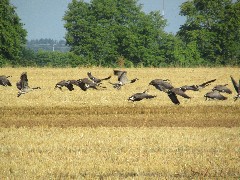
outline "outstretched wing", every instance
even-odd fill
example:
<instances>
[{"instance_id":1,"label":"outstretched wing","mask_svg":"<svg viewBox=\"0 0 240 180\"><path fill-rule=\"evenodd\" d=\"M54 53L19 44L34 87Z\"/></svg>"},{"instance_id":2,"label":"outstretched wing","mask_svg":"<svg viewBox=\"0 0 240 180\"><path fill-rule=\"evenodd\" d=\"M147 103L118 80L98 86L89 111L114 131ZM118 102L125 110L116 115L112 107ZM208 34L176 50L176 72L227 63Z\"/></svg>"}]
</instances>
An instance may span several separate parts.
<instances>
[{"instance_id":1,"label":"outstretched wing","mask_svg":"<svg viewBox=\"0 0 240 180\"><path fill-rule=\"evenodd\" d=\"M232 82L235 90L236 90L237 93L239 93L239 89L240 87L238 83L237 85L237 83L231 75L230 77Z\"/></svg>"},{"instance_id":2,"label":"outstretched wing","mask_svg":"<svg viewBox=\"0 0 240 180\"><path fill-rule=\"evenodd\" d=\"M180 103L178 99L177 98L176 94L171 91L169 91L167 92L168 96L174 104L179 105Z\"/></svg>"},{"instance_id":3,"label":"outstretched wing","mask_svg":"<svg viewBox=\"0 0 240 180\"><path fill-rule=\"evenodd\" d=\"M118 78L118 81L122 82L123 84L128 82L128 79L126 74L128 73L125 71L124 70Z\"/></svg>"},{"instance_id":4,"label":"outstretched wing","mask_svg":"<svg viewBox=\"0 0 240 180\"><path fill-rule=\"evenodd\" d=\"M92 80L97 79L90 73L92 72L88 72L87 74L90 79Z\"/></svg>"},{"instance_id":5,"label":"outstretched wing","mask_svg":"<svg viewBox=\"0 0 240 180\"><path fill-rule=\"evenodd\" d=\"M240 81L239 79L238 90L238 95L240 95Z\"/></svg>"},{"instance_id":6,"label":"outstretched wing","mask_svg":"<svg viewBox=\"0 0 240 180\"><path fill-rule=\"evenodd\" d=\"M123 73L127 71L116 70L112 70L114 71L114 75L118 76L119 78L122 74Z\"/></svg>"},{"instance_id":7,"label":"outstretched wing","mask_svg":"<svg viewBox=\"0 0 240 180\"><path fill-rule=\"evenodd\" d=\"M107 77L100 80L107 80L111 78L111 76L109 76Z\"/></svg>"},{"instance_id":8,"label":"outstretched wing","mask_svg":"<svg viewBox=\"0 0 240 180\"><path fill-rule=\"evenodd\" d=\"M204 87L209 86L207 85L211 85L209 84L213 82L217 80L215 79L214 79L209 81L208 81L204 83L203 83L200 85L198 86Z\"/></svg>"},{"instance_id":9,"label":"outstretched wing","mask_svg":"<svg viewBox=\"0 0 240 180\"><path fill-rule=\"evenodd\" d=\"M190 97L186 94L185 95L184 90L183 92L181 88L174 88L170 90L172 91L176 94L188 99L192 98Z\"/></svg>"},{"instance_id":10,"label":"outstretched wing","mask_svg":"<svg viewBox=\"0 0 240 180\"><path fill-rule=\"evenodd\" d=\"M24 88L28 86L28 83L27 72L23 72L20 77L20 84L21 88Z\"/></svg>"}]
</instances>

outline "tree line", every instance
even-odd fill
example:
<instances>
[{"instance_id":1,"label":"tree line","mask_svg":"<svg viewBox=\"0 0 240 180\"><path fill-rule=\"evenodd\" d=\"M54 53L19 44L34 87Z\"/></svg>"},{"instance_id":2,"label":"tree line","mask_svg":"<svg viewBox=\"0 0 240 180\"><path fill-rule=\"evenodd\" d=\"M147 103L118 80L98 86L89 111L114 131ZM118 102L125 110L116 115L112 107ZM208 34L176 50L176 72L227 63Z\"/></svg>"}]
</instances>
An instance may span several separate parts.
<instances>
[{"instance_id":1,"label":"tree line","mask_svg":"<svg viewBox=\"0 0 240 180\"><path fill-rule=\"evenodd\" d=\"M126 67L164 67L171 66L184 67L207 66L240 66L240 0L235 1L227 0L194 0L184 2L180 7L180 15L186 16L186 22L182 25L176 35L164 31L167 22L159 11L154 11L147 14L143 12L142 7L137 0L93 0L89 3L79 0L72 0L63 18L65 22L64 26L67 31L65 38L66 41L56 41L49 39L45 39L26 41L27 31L24 29L20 19L16 13L15 8L9 2L9 0L1 0L0 5L0 66L12 65L25 66L42 66L61 67L92 66L115 67L119 66ZM54 51L57 46L69 47L66 51ZM47 48L40 48L41 44L45 44Z\"/></svg>"}]
</instances>

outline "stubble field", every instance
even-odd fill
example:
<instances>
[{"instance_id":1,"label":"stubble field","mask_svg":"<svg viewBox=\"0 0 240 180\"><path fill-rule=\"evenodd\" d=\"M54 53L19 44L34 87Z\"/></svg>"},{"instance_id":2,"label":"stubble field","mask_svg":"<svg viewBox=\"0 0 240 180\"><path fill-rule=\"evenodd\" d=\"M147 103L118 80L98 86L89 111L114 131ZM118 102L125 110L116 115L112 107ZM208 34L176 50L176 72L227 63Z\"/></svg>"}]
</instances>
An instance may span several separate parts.
<instances>
[{"instance_id":1,"label":"stubble field","mask_svg":"<svg viewBox=\"0 0 240 180\"><path fill-rule=\"evenodd\" d=\"M231 75L238 81L240 72L240 68L149 68L127 69L129 79L137 77L140 81L126 85L120 90L115 89L106 81L102 83L107 89L82 91L77 87L71 92L66 89L60 90L54 90L55 84L61 80L76 79L87 77L87 72L91 71L94 76L102 78L113 74L113 69L107 68L67 68L63 69L43 68L1 68L0 75L11 75L10 80L14 86L10 87L0 87L0 106L1 110L0 123L0 178L22 178L26 179L39 178L71 178L75 179L84 178L100 178L121 179L166 178L170 179L179 178L240 178L240 172L240 117L240 101L233 102L235 93L229 77ZM166 94L148 85L150 81L157 78L164 79L170 79L172 84L176 87L184 85L200 84L212 79L217 79L213 84L198 92L187 91L188 95L192 97L190 101L179 97L181 103L178 107L171 102ZM223 94L229 98L225 101L205 101L204 94L211 90L216 84L229 84L228 86L234 93L230 95ZM17 98L17 89L15 85L23 71L27 72L30 87L41 86L41 90L36 90ZM134 102L127 101L128 97L135 93L144 91L148 88L148 93L157 97L153 99ZM112 76L110 82L116 82L118 77Z\"/></svg>"}]
</instances>

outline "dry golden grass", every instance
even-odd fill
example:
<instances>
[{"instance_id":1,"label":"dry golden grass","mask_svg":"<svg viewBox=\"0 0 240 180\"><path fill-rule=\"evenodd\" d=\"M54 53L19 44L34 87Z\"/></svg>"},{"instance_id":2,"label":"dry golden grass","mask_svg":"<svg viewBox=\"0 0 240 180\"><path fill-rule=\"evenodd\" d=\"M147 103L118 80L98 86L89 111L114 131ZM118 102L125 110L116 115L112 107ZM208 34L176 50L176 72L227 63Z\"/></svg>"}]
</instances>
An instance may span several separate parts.
<instances>
[{"instance_id":1,"label":"dry golden grass","mask_svg":"<svg viewBox=\"0 0 240 180\"><path fill-rule=\"evenodd\" d=\"M147 178L158 179L171 179L175 178L194 179L228 179L239 178L240 172L240 157L239 159L240 148L239 144L240 140L239 128L172 128L168 127L152 128L136 128L132 127L118 128L107 128L103 127L93 128L55 128L36 127L32 128L0 128L0 144L1 142L0 155L1 160L0 169L0 179L8 179L79 179L83 178L92 179L123 179L127 178L132 179L143 179Z\"/></svg>"},{"instance_id":2,"label":"dry golden grass","mask_svg":"<svg viewBox=\"0 0 240 180\"><path fill-rule=\"evenodd\" d=\"M137 77L141 80L133 84L126 85L119 91L112 88L110 84L103 82L107 86L107 90L91 90L84 92L77 88L71 92L64 88L63 92L54 89L55 84L61 80L85 78L88 71L98 77L105 77L113 73L111 68L67 68L63 69L43 68L1 68L0 75L12 75L11 80L13 87L0 87L0 157L1 161L0 168L0 179L127 179L235 179L240 177L240 145L240 101L232 101L235 94L229 75L239 79L240 68L159 68L127 69L129 79ZM173 85L177 87L183 85L200 84L208 80L217 78L216 82L199 92L186 92L193 99L187 100L180 97L181 105L177 106L171 103L167 95L148 85L151 80L157 78L170 79ZM234 94L227 96L227 101L205 101L204 94L212 89L214 85L228 83ZM39 86L43 88L18 97L15 84L23 71L27 71L30 87ZM149 94L158 95L154 99L131 103L127 101L128 97L137 92L141 92L149 88ZM110 82L114 82L118 79L113 76Z\"/></svg>"}]
</instances>

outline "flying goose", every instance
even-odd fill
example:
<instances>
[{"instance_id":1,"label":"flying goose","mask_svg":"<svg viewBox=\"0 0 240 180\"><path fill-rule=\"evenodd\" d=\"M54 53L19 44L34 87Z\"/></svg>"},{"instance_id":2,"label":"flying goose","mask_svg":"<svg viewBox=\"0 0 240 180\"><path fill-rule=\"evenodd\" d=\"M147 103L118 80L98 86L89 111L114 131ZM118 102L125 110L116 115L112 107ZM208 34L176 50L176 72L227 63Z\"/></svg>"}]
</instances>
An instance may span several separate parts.
<instances>
[{"instance_id":1,"label":"flying goose","mask_svg":"<svg viewBox=\"0 0 240 180\"><path fill-rule=\"evenodd\" d=\"M167 80L160 79L156 79L152 80L149 84L150 85L152 85L157 89L161 91L167 92L166 91L171 89L174 88L168 81L170 80L166 79Z\"/></svg>"},{"instance_id":2,"label":"flying goose","mask_svg":"<svg viewBox=\"0 0 240 180\"><path fill-rule=\"evenodd\" d=\"M0 78L0 85L7 86L12 86L12 85L9 80L8 77L12 77L10 76L1 75Z\"/></svg>"},{"instance_id":3,"label":"flying goose","mask_svg":"<svg viewBox=\"0 0 240 180\"><path fill-rule=\"evenodd\" d=\"M128 80L127 75L127 71L113 70L114 71L114 75L118 76L118 81L119 82L115 83L108 82L113 85L114 88L119 89L126 84L133 83L137 81L138 80L140 79L136 78L135 78L131 80Z\"/></svg>"},{"instance_id":4,"label":"flying goose","mask_svg":"<svg viewBox=\"0 0 240 180\"><path fill-rule=\"evenodd\" d=\"M209 92L204 95L205 98L206 96L206 99L204 100L211 99L221 100L225 100L228 98L226 97L221 94L220 93L220 92L216 90L212 90L214 91Z\"/></svg>"},{"instance_id":5,"label":"flying goose","mask_svg":"<svg viewBox=\"0 0 240 180\"><path fill-rule=\"evenodd\" d=\"M94 82L98 84L102 82L101 81L110 79L112 77L110 76L109 76L105 78L101 79L95 77L90 73L92 72L88 72L87 74L90 79Z\"/></svg>"},{"instance_id":6,"label":"flying goose","mask_svg":"<svg viewBox=\"0 0 240 180\"><path fill-rule=\"evenodd\" d=\"M27 72L23 72L20 77L20 81L19 81L16 83L17 87L20 91L18 92L17 96L18 98L21 94L25 94L33 90L38 89L42 89L39 87L34 87L32 88L28 86Z\"/></svg>"},{"instance_id":7,"label":"flying goose","mask_svg":"<svg viewBox=\"0 0 240 180\"><path fill-rule=\"evenodd\" d=\"M90 88L95 89L97 89L97 86L100 86L98 84L87 78L83 78L83 79L76 80L78 81L78 86L84 91L85 91Z\"/></svg>"},{"instance_id":8,"label":"flying goose","mask_svg":"<svg viewBox=\"0 0 240 180\"><path fill-rule=\"evenodd\" d=\"M151 99L157 96L147 94L147 92L146 94L147 90L143 91L145 92L139 93L134 94L128 98L128 100L133 102L136 101L140 101L144 99Z\"/></svg>"},{"instance_id":9,"label":"flying goose","mask_svg":"<svg viewBox=\"0 0 240 180\"><path fill-rule=\"evenodd\" d=\"M235 101L238 99L240 99L240 81L239 79L239 84L237 84L237 83L231 75L230 77L232 82L235 90L236 90L237 94L234 98L234 102Z\"/></svg>"},{"instance_id":10,"label":"flying goose","mask_svg":"<svg viewBox=\"0 0 240 180\"><path fill-rule=\"evenodd\" d=\"M183 91L189 90L198 91L201 89L206 88L204 87L211 85L209 84L213 82L217 80L216 79L214 79L203 83L199 85L193 85L189 86L187 85L180 87Z\"/></svg>"},{"instance_id":11,"label":"flying goose","mask_svg":"<svg viewBox=\"0 0 240 180\"><path fill-rule=\"evenodd\" d=\"M225 86L229 85L227 84L223 85L217 85L211 90L214 91L214 90L224 93L232 94L232 91L230 89Z\"/></svg>"},{"instance_id":12,"label":"flying goose","mask_svg":"<svg viewBox=\"0 0 240 180\"><path fill-rule=\"evenodd\" d=\"M62 89L62 87L67 87L69 91L70 91L74 90L73 85L70 80L63 80L61 81L56 84L54 89L59 88L61 91Z\"/></svg>"}]
</instances>

